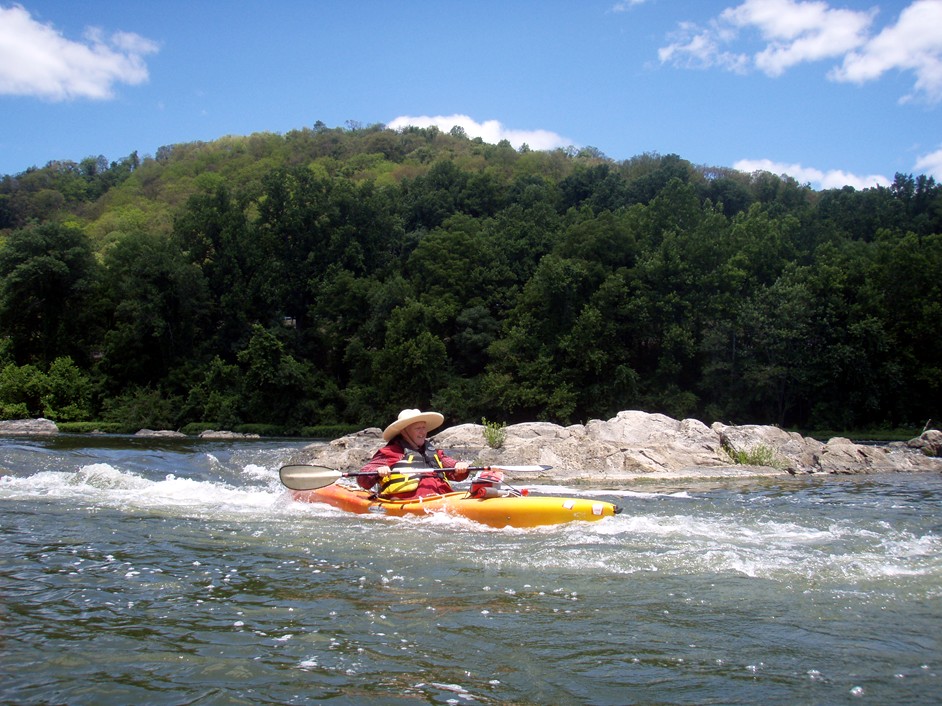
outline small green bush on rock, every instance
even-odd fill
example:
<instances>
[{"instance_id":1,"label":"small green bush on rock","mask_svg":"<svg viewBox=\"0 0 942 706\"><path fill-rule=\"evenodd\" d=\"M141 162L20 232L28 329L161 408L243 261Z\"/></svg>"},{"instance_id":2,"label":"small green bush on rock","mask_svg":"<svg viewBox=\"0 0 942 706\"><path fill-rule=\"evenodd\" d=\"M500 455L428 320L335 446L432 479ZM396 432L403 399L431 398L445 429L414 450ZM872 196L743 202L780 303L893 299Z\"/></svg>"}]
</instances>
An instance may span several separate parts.
<instances>
[{"instance_id":1,"label":"small green bush on rock","mask_svg":"<svg viewBox=\"0 0 942 706\"><path fill-rule=\"evenodd\" d=\"M486 443L492 448L496 449L502 447L506 438L506 423L498 423L489 421L482 417L483 433Z\"/></svg>"},{"instance_id":2,"label":"small green bush on rock","mask_svg":"<svg viewBox=\"0 0 942 706\"><path fill-rule=\"evenodd\" d=\"M759 466L777 468L783 468L787 465L784 460L779 457L775 449L763 444L759 444L749 449L734 449L730 446L724 445L724 450L736 464L740 465Z\"/></svg>"}]
</instances>

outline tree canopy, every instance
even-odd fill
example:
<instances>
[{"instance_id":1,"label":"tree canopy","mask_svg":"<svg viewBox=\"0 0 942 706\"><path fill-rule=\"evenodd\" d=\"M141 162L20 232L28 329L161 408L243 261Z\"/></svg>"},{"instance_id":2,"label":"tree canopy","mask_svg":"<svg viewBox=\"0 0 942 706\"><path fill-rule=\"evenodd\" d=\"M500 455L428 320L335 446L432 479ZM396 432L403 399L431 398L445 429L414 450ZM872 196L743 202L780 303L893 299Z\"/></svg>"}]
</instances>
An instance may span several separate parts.
<instances>
[{"instance_id":1,"label":"tree canopy","mask_svg":"<svg viewBox=\"0 0 942 706\"><path fill-rule=\"evenodd\" d=\"M941 415L942 387L942 188L930 177L898 174L890 187L815 191L784 176L694 165L675 155L646 154L618 163L592 149L540 152L470 139L462 131L375 126L334 129L319 124L282 135L268 133L163 147L154 156L58 162L0 178L0 416L43 415L59 420L118 419L166 426L272 424L289 434L320 424L382 425L404 407L436 408L452 422L480 420L582 422L632 408L711 420L836 429L919 424Z\"/></svg>"}]
</instances>

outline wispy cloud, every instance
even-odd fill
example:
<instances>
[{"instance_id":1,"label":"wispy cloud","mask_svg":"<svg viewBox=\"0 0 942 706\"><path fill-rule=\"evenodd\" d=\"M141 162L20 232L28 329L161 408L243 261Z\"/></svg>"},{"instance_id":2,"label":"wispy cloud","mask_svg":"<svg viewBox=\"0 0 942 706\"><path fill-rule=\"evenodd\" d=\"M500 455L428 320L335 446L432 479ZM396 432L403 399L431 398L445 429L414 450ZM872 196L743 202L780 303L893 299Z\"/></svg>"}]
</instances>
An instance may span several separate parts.
<instances>
[{"instance_id":1,"label":"wispy cloud","mask_svg":"<svg viewBox=\"0 0 942 706\"><path fill-rule=\"evenodd\" d=\"M751 160L744 159L736 162L732 167L743 172L750 173L761 171L769 172L773 174L790 176L802 184L809 184L816 189L828 189L841 188L847 185L860 189L878 186L887 186L892 182L882 175L874 175L860 176L840 170L832 170L824 171L816 168L803 166L799 164L791 164L776 162L766 159Z\"/></svg>"},{"instance_id":2,"label":"wispy cloud","mask_svg":"<svg viewBox=\"0 0 942 706\"><path fill-rule=\"evenodd\" d=\"M686 68L719 68L740 72L757 70L775 78L798 64L828 60L840 61L827 75L830 80L861 83L874 80L891 70L908 71L915 75L914 91L903 100L921 96L933 104L942 100L942 0L916 0L902 10L895 23L873 34L877 10L858 11L836 8L821 0L747 0L736 6L728 8L703 26L688 22L681 23L658 53L660 62Z\"/></svg>"},{"instance_id":3,"label":"wispy cloud","mask_svg":"<svg viewBox=\"0 0 942 706\"><path fill-rule=\"evenodd\" d=\"M917 160L915 167L917 172L933 176L938 182L942 182L942 148L921 157Z\"/></svg>"},{"instance_id":4,"label":"wispy cloud","mask_svg":"<svg viewBox=\"0 0 942 706\"><path fill-rule=\"evenodd\" d=\"M649 0L620 0L615 3L611 9L614 12L624 12L629 10L634 7L641 5Z\"/></svg>"},{"instance_id":5,"label":"wispy cloud","mask_svg":"<svg viewBox=\"0 0 942 706\"><path fill-rule=\"evenodd\" d=\"M148 72L144 57L158 51L158 44L134 33L117 32L106 38L101 30L93 28L86 30L83 42L69 40L51 26L37 22L23 6L15 5L8 8L0 7L0 95L34 96L53 101L60 101L80 98L105 99L113 97L115 83L135 85L148 80Z\"/></svg>"},{"instance_id":6,"label":"wispy cloud","mask_svg":"<svg viewBox=\"0 0 942 706\"><path fill-rule=\"evenodd\" d=\"M425 128L435 126L446 133L456 126L461 127L470 138L479 137L486 142L495 144L505 139L518 150L524 143L534 150L550 150L571 145L571 141L553 132L545 130L520 130L508 128L496 120L478 122L466 115L455 114L448 116L399 116L387 124L390 129L399 130L411 126Z\"/></svg>"},{"instance_id":7,"label":"wispy cloud","mask_svg":"<svg viewBox=\"0 0 942 706\"><path fill-rule=\"evenodd\" d=\"M915 91L902 99L909 100L921 94L927 97L930 102L942 101L942 0L918 0L902 11L896 24L886 28L857 50L847 54L841 66L831 71L830 76L833 80L861 83L877 79L885 73L892 70L911 71L916 75Z\"/></svg>"}]
</instances>

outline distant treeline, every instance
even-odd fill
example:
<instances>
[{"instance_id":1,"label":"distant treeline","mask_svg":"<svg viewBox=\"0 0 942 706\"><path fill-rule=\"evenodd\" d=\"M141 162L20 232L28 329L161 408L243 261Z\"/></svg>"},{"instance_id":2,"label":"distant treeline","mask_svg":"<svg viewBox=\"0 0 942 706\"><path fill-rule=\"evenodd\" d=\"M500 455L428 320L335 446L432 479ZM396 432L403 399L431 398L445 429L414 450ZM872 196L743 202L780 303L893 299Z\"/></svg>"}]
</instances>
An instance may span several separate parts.
<instances>
[{"instance_id":1,"label":"distant treeline","mask_svg":"<svg viewBox=\"0 0 942 706\"><path fill-rule=\"evenodd\" d=\"M931 178L897 174L891 187L815 191L787 177L694 165L675 155L646 154L618 163L592 148L541 152L468 138L460 128L390 130L382 126L329 128L319 122L314 128L162 147L154 157L57 162L0 179L0 416L110 422L130 429L267 424L287 433L324 425L383 425L404 407L435 408L453 422L545 420L565 424L637 409L705 420L835 429L919 425L942 414L942 188Z\"/></svg>"}]
</instances>

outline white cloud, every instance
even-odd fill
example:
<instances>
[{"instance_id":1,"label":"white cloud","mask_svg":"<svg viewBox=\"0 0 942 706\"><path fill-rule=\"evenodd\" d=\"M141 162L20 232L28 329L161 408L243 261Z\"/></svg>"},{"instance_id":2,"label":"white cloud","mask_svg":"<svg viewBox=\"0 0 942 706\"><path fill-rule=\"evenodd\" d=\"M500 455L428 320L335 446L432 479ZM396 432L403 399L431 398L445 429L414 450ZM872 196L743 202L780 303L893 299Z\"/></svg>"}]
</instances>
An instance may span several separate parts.
<instances>
[{"instance_id":1,"label":"white cloud","mask_svg":"<svg viewBox=\"0 0 942 706\"><path fill-rule=\"evenodd\" d=\"M914 92L903 100L921 95L931 102L942 102L942 0L915 0L902 10L895 24L886 27L874 36L872 29L878 10L859 11L835 8L823 0L746 0L740 4L726 9L704 26L682 22L658 53L661 62L688 68L718 67L739 72L755 69L774 77L799 64L825 60L841 61L827 74L830 80L862 83L878 79L889 70L912 71L915 76ZM759 44L746 49L757 37Z\"/></svg>"},{"instance_id":2,"label":"white cloud","mask_svg":"<svg viewBox=\"0 0 942 706\"><path fill-rule=\"evenodd\" d=\"M889 70L910 70L916 74L915 93L922 93L932 102L942 101L942 0L918 0L902 11L896 24L885 28L875 37L859 49L846 55L842 65L831 72L830 77L835 80L859 83L877 79ZM904 99L913 98L912 94Z\"/></svg>"},{"instance_id":3,"label":"white cloud","mask_svg":"<svg viewBox=\"0 0 942 706\"><path fill-rule=\"evenodd\" d=\"M942 147L934 152L923 156L918 159L915 165L915 171L921 174L926 174L935 178L937 182L942 182Z\"/></svg>"},{"instance_id":4,"label":"white cloud","mask_svg":"<svg viewBox=\"0 0 942 706\"><path fill-rule=\"evenodd\" d=\"M425 128L434 126L446 133L456 126L461 127L470 138L479 137L486 142L495 144L505 139L518 150L525 143L533 150L550 150L571 145L571 141L553 132L544 130L516 130L505 127L498 120L490 120L479 123L465 115L456 114L449 116L399 116L386 125L389 129L398 130L411 126Z\"/></svg>"},{"instance_id":5,"label":"white cloud","mask_svg":"<svg viewBox=\"0 0 942 706\"><path fill-rule=\"evenodd\" d=\"M648 0L621 0L616 2L612 8L612 12L622 12L629 11L633 7L644 4Z\"/></svg>"},{"instance_id":6,"label":"white cloud","mask_svg":"<svg viewBox=\"0 0 942 706\"><path fill-rule=\"evenodd\" d=\"M681 68L709 68L714 66L741 73L747 69L750 59L744 54L738 54L723 50L721 46L725 40L726 33L715 25L711 28L703 29L693 23L685 22L680 24L678 30L671 35L674 41L667 46L659 49L658 54L661 63L670 63Z\"/></svg>"},{"instance_id":7,"label":"white cloud","mask_svg":"<svg viewBox=\"0 0 942 706\"><path fill-rule=\"evenodd\" d=\"M870 188L878 185L889 186L892 182L882 175L861 176L838 170L823 171L812 167L805 167L799 164L787 164L765 159L754 160L744 159L738 161L733 165L734 169L748 173L764 171L779 175L786 175L791 177L802 184L809 184L816 189L838 189L848 185L857 189Z\"/></svg>"},{"instance_id":8,"label":"white cloud","mask_svg":"<svg viewBox=\"0 0 942 706\"><path fill-rule=\"evenodd\" d=\"M8 8L0 7L0 95L34 96L56 101L80 98L105 99L112 97L114 83L139 84L149 79L144 57L159 50L157 44L134 33L118 32L106 38L100 30L92 28L86 31L84 43L69 40L51 26L36 21L22 6L15 5Z\"/></svg>"},{"instance_id":9,"label":"white cloud","mask_svg":"<svg viewBox=\"0 0 942 706\"><path fill-rule=\"evenodd\" d=\"M797 2L793 0L748 0L737 7L725 10L719 19L736 28L756 28L767 45L753 56L755 66L768 75L777 77L796 64L840 56L862 44L866 38L866 32L873 19L873 12L858 12L829 8L825 2Z\"/></svg>"},{"instance_id":10,"label":"white cloud","mask_svg":"<svg viewBox=\"0 0 942 706\"><path fill-rule=\"evenodd\" d=\"M865 42L867 29L872 21L874 13L832 9L824 2L804 2L797 0L747 0L738 6L726 9L705 28L692 23L681 23L672 43L658 51L661 61L686 66L718 66L732 70L741 71L754 67L771 76L777 76L796 64L841 56ZM726 46L738 41L743 33L749 30L757 31L763 49L752 54L726 50Z\"/></svg>"}]
</instances>

